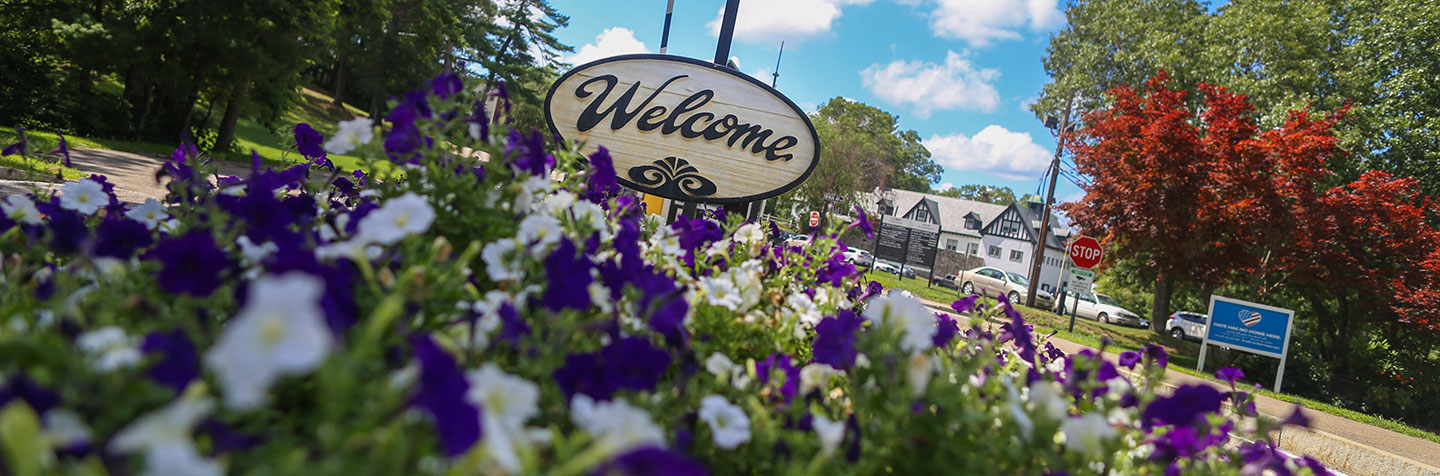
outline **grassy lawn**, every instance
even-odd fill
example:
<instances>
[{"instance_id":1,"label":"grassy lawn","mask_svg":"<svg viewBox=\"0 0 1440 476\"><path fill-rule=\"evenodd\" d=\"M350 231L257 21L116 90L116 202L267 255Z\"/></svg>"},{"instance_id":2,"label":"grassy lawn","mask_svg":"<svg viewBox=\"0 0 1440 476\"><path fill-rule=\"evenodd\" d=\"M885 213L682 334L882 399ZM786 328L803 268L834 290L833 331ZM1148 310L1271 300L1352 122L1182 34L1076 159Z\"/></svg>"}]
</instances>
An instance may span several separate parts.
<instances>
[{"instance_id":1,"label":"grassy lawn","mask_svg":"<svg viewBox=\"0 0 1440 476\"><path fill-rule=\"evenodd\" d=\"M1100 347L1102 338L1108 338L1111 342L1106 351L1115 352L1140 349L1148 344L1162 345L1170 355L1169 369L1190 375L1219 382L1211 373L1195 372L1200 344L1176 339L1144 329L1102 323L1084 318L1076 318L1073 332L1068 331L1070 317L1039 309L1017 306L1027 323L1034 325L1036 334L1047 335L1053 332L1060 339L1096 348ZM1278 393L1262 389L1258 394L1299 405L1311 410L1318 411L1383 428L1410 436L1440 443L1440 434L1409 426L1404 423L1382 417L1365 414L1301 396ZM918 297L948 305L959 297L957 291L936 286L927 287L925 278L899 280L895 275L881 272L872 272L865 275L866 279L877 281L888 289L905 289ZM998 304L994 299L982 298L989 306Z\"/></svg>"},{"instance_id":2,"label":"grassy lawn","mask_svg":"<svg viewBox=\"0 0 1440 476\"><path fill-rule=\"evenodd\" d=\"M243 118L238 121L236 131L236 145L245 152L217 154L220 159L241 164L249 164L249 151L253 149L272 167L287 167L305 162L304 158L294 151L292 138L287 130L277 134L268 130L253 119ZM327 137L336 133L338 122L365 115L363 111L350 105L338 106L332 104L330 97L321 92L302 87L303 101L286 116L285 122L290 124L307 123ZM176 145L100 138L80 137L66 135L67 145L71 148L90 148L122 151L155 156L168 156ZM58 139L54 133L27 130L26 134L31 142L31 151L48 151L55 149ZM362 168L360 159L350 156L330 156L336 166L346 170ZM16 142L14 127L0 125L0 144L7 145ZM0 166L22 168L20 162L0 159ZM86 176L78 171L66 172L66 178L78 178ZM381 175L391 172L387 164L382 164ZM34 167L22 169L34 171ZM46 174L54 173L42 170Z\"/></svg>"}]
</instances>

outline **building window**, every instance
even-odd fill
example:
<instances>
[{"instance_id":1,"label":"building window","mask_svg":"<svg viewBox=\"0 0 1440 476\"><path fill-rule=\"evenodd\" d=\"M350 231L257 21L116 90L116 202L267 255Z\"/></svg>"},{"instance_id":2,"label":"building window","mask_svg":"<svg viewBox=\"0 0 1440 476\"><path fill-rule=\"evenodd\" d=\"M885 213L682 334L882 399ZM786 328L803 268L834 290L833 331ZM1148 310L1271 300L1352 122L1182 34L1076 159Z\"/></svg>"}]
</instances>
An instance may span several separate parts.
<instances>
[{"instance_id":1,"label":"building window","mask_svg":"<svg viewBox=\"0 0 1440 476\"><path fill-rule=\"evenodd\" d=\"M915 220L923 222L929 222L929 217L928 212L925 208L921 208L916 210L914 217Z\"/></svg>"},{"instance_id":2,"label":"building window","mask_svg":"<svg viewBox=\"0 0 1440 476\"><path fill-rule=\"evenodd\" d=\"M997 258L1001 257L1001 251L1000 247L994 245L988 247L988 255L991 257Z\"/></svg>"},{"instance_id":3,"label":"building window","mask_svg":"<svg viewBox=\"0 0 1440 476\"><path fill-rule=\"evenodd\" d=\"M1019 250L1011 250L1010 257L1011 261L1019 262L1023 262L1023 251Z\"/></svg>"},{"instance_id":4,"label":"building window","mask_svg":"<svg viewBox=\"0 0 1440 476\"><path fill-rule=\"evenodd\" d=\"M1042 284L1041 286L1043 291L1047 292L1051 292L1051 289L1049 284Z\"/></svg>"},{"instance_id":5,"label":"building window","mask_svg":"<svg viewBox=\"0 0 1440 476\"><path fill-rule=\"evenodd\" d=\"M951 238L953 239L947 239L945 248L950 251L957 251L958 247L958 240Z\"/></svg>"},{"instance_id":6,"label":"building window","mask_svg":"<svg viewBox=\"0 0 1440 476\"><path fill-rule=\"evenodd\" d=\"M978 254L979 243L969 243L967 246L967 254L974 255Z\"/></svg>"},{"instance_id":7,"label":"building window","mask_svg":"<svg viewBox=\"0 0 1440 476\"><path fill-rule=\"evenodd\" d=\"M879 214L882 215L894 216L895 212L895 207L883 204L879 206Z\"/></svg>"},{"instance_id":8,"label":"building window","mask_svg":"<svg viewBox=\"0 0 1440 476\"><path fill-rule=\"evenodd\" d=\"M980 229L981 225L979 220L972 217L967 216L965 226L966 229L976 230Z\"/></svg>"}]
</instances>

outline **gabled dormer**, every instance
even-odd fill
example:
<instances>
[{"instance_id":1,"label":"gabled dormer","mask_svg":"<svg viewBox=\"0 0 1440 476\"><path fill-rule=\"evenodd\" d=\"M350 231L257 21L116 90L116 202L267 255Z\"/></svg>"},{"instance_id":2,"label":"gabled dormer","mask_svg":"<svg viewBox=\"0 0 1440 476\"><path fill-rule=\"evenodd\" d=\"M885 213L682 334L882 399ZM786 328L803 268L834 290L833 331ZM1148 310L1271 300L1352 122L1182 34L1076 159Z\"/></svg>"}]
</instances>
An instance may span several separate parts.
<instances>
[{"instance_id":1,"label":"gabled dormer","mask_svg":"<svg viewBox=\"0 0 1440 476\"><path fill-rule=\"evenodd\" d=\"M1033 235L1023 216L1013 203L1004 211L982 229L981 233L985 235L993 235L1034 243Z\"/></svg>"},{"instance_id":2,"label":"gabled dormer","mask_svg":"<svg viewBox=\"0 0 1440 476\"><path fill-rule=\"evenodd\" d=\"M930 199L926 198L919 201L901 217L905 218L933 224L941 225L939 207L937 203Z\"/></svg>"}]
</instances>

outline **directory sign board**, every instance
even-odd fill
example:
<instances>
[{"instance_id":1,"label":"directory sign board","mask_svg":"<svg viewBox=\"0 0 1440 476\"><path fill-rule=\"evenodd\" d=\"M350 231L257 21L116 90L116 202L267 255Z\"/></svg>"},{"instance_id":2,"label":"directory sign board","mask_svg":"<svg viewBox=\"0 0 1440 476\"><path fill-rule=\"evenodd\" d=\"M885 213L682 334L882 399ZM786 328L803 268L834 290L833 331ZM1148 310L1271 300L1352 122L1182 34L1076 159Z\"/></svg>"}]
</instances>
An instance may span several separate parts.
<instances>
[{"instance_id":1,"label":"directory sign board","mask_svg":"<svg viewBox=\"0 0 1440 476\"><path fill-rule=\"evenodd\" d=\"M905 265L914 268L932 269L938 245L939 225L910 219L886 216L882 216L874 254L879 259Z\"/></svg>"}]
</instances>

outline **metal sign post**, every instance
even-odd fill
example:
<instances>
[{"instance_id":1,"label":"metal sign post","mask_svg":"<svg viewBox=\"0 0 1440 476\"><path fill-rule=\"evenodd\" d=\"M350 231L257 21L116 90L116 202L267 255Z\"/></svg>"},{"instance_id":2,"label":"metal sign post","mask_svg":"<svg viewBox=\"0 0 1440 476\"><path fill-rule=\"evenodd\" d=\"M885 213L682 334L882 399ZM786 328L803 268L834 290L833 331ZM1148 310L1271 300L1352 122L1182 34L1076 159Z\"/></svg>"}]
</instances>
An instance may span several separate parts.
<instances>
[{"instance_id":1,"label":"metal sign post","mask_svg":"<svg viewBox=\"0 0 1440 476\"><path fill-rule=\"evenodd\" d=\"M1280 359L1274 388L1275 392L1280 393L1294 318L1294 311L1220 296L1212 295L1209 307L1209 318L1197 365L1197 371L1203 371L1207 348L1210 344L1220 345L1256 354Z\"/></svg>"}]
</instances>

